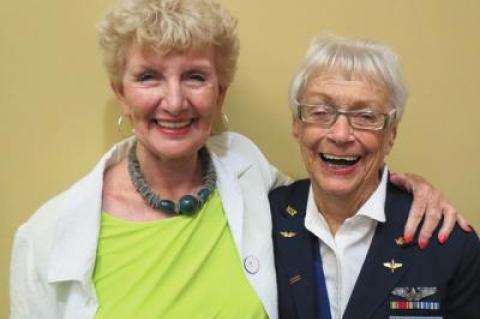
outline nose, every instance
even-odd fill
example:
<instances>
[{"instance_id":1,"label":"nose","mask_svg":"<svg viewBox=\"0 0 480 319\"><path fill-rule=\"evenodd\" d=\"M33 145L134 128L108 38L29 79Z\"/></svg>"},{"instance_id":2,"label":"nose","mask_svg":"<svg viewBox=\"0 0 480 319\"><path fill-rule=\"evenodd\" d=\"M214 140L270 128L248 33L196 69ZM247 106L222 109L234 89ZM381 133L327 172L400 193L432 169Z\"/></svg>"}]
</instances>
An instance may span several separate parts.
<instances>
[{"instance_id":1,"label":"nose","mask_svg":"<svg viewBox=\"0 0 480 319\"><path fill-rule=\"evenodd\" d=\"M173 80L168 82L164 88L162 103L163 109L172 115L178 115L186 109L185 97L185 93L182 87L180 81Z\"/></svg>"},{"instance_id":2,"label":"nose","mask_svg":"<svg viewBox=\"0 0 480 319\"><path fill-rule=\"evenodd\" d=\"M329 130L328 134L329 138L337 143L346 143L354 140L354 132L352 128L346 115L342 114L339 114L336 120L332 125Z\"/></svg>"}]
</instances>

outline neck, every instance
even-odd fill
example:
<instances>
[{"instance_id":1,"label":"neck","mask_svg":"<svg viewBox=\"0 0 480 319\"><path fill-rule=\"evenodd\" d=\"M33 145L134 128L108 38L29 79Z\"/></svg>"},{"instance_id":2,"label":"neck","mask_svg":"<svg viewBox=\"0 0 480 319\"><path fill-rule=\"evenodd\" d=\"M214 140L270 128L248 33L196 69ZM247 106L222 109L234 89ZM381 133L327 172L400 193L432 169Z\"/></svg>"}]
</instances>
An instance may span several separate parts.
<instances>
[{"instance_id":1,"label":"neck","mask_svg":"<svg viewBox=\"0 0 480 319\"><path fill-rule=\"evenodd\" d=\"M373 193L377 187L379 183L374 184L371 186L361 186L354 192L350 194L342 195L328 194L318 188L318 184L312 183L314 200L319 212L323 215L329 227L331 234L334 236L346 219L355 215L363 204L364 204Z\"/></svg>"},{"instance_id":2,"label":"neck","mask_svg":"<svg viewBox=\"0 0 480 319\"><path fill-rule=\"evenodd\" d=\"M197 187L202 186L201 170L201 166L198 159L198 152L190 156L181 158L171 159L160 158L149 152L138 142L137 151L137 155L140 165L142 173L151 189L155 192L162 194L162 198L167 198L171 200L177 200L182 196L186 194L195 192Z\"/></svg>"}]
</instances>

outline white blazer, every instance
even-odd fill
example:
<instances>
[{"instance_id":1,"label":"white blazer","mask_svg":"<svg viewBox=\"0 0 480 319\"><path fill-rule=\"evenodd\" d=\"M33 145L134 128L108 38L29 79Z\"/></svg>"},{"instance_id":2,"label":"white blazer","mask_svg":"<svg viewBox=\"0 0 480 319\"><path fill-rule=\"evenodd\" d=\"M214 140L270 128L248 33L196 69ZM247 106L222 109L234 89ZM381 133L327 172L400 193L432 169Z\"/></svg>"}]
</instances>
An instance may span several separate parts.
<instances>
[{"instance_id":1,"label":"white blazer","mask_svg":"<svg viewBox=\"0 0 480 319\"><path fill-rule=\"evenodd\" d=\"M94 269L99 232L102 201L103 174L106 169L126 156L133 139L128 139L116 145L106 153L91 172L67 190L46 203L24 224L19 228L15 236L11 264L11 319L91 319L95 315L98 305L92 275ZM269 213L268 192L273 188L287 182L286 177L279 173L277 169L270 165L262 153L252 142L242 135L234 133L223 133L209 139L207 145L212 157L218 176L217 185L230 228L239 254L245 274L261 301L269 317L273 319L277 319L277 294L271 234L271 221Z\"/></svg>"}]
</instances>

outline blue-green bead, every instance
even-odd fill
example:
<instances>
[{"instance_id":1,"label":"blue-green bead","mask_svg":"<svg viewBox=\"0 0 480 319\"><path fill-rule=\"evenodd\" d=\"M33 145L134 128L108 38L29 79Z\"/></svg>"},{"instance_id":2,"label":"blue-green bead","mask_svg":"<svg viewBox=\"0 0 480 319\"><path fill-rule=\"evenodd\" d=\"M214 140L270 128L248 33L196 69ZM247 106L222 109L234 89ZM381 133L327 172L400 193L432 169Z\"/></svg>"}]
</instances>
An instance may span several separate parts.
<instances>
[{"instance_id":1,"label":"blue-green bead","mask_svg":"<svg viewBox=\"0 0 480 319\"><path fill-rule=\"evenodd\" d=\"M210 194L210 190L207 188L202 188L198 193L198 197L199 197L202 203L206 202L206 201L208 198Z\"/></svg>"},{"instance_id":2,"label":"blue-green bead","mask_svg":"<svg viewBox=\"0 0 480 319\"><path fill-rule=\"evenodd\" d=\"M179 201L179 209L180 213L188 215L192 214L196 212L199 206L199 202L198 199L191 195L186 195L182 197L181 197Z\"/></svg>"},{"instance_id":3,"label":"blue-green bead","mask_svg":"<svg viewBox=\"0 0 480 319\"><path fill-rule=\"evenodd\" d=\"M158 208L167 213L173 214L174 212L175 214L175 203L169 200L160 200Z\"/></svg>"}]
</instances>

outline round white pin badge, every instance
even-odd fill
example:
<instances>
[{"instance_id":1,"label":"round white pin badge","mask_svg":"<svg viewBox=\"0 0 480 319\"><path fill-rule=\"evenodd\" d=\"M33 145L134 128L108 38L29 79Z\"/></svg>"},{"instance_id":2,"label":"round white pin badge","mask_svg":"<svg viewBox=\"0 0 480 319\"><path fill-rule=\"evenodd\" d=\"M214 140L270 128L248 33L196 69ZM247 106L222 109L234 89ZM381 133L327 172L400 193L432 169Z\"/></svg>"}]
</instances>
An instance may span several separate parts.
<instances>
[{"instance_id":1,"label":"round white pin badge","mask_svg":"<svg viewBox=\"0 0 480 319\"><path fill-rule=\"evenodd\" d=\"M244 259L244 266L247 272L251 274L257 274L260 269L260 263L259 259L256 256L250 255Z\"/></svg>"}]
</instances>

